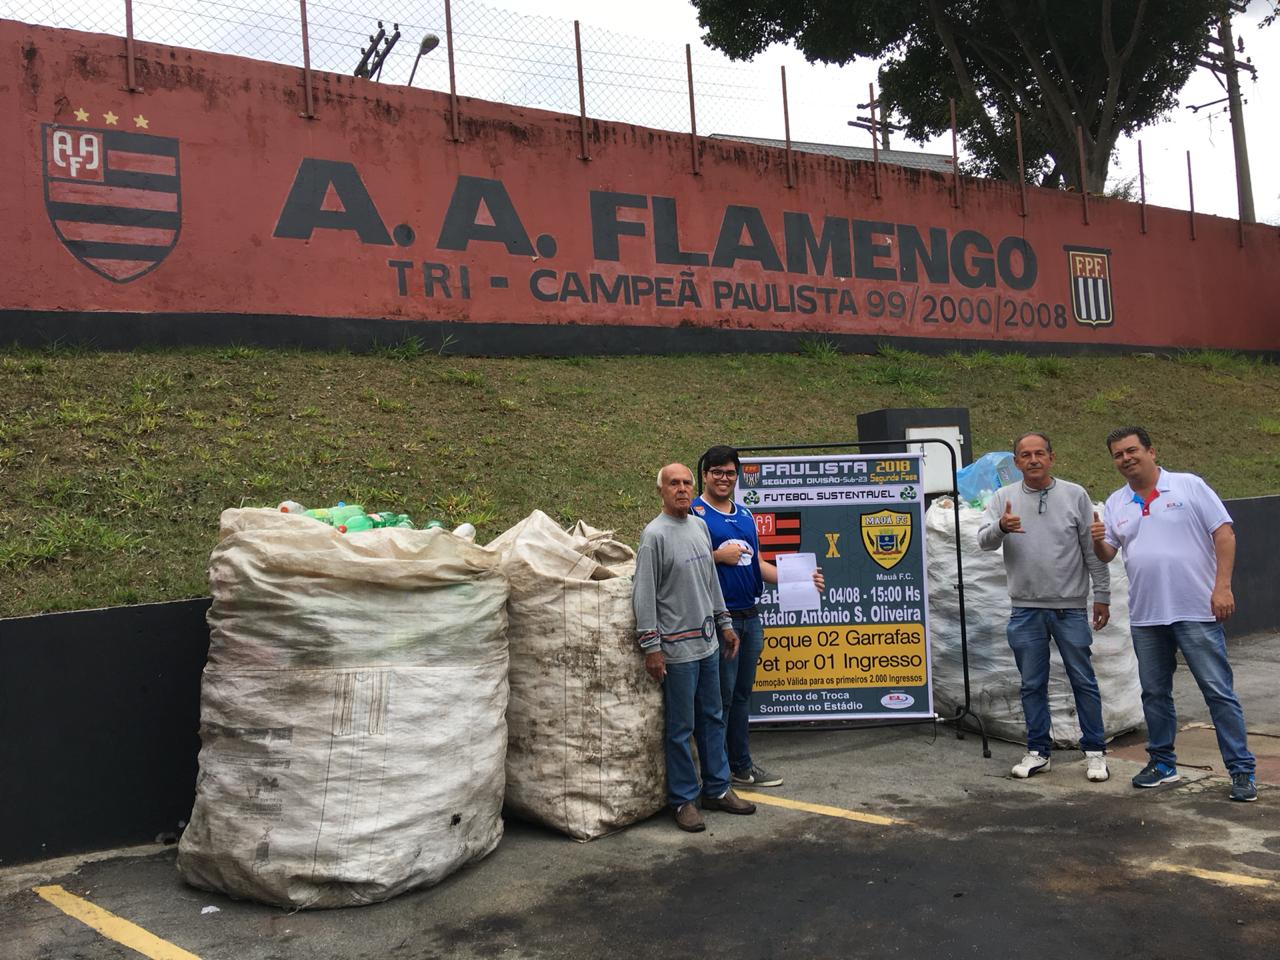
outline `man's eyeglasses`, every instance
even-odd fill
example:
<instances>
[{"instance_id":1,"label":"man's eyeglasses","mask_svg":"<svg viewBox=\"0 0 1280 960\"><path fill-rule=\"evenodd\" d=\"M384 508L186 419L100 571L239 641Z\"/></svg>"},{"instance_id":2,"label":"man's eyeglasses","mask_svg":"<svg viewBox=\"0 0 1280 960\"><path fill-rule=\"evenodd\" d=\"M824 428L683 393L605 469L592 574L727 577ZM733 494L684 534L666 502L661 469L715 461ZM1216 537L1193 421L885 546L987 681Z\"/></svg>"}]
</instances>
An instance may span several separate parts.
<instances>
[{"instance_id":1,"label":"man's eyeglasses","mask_svg":"<svg viewBox=\"0 0 1280 960\"><path fill-rule=\"evenodd\" d=\"M1037 513L1041 515L1045 512L1047 495L1049 491L1048 486L1040 490Z\"/></svg>"},{"instance_id":2,"label":"man's eyeglasses","mask_svg":"<svg viewBox=\"0 0 1280 960\"><path fill-rule=\"evenodd\" d=\"M707 472L714 478L724 480L735 480L738 474L736 470L732 469L719 469L713 468Z\"/></svg>"}]
</instances>

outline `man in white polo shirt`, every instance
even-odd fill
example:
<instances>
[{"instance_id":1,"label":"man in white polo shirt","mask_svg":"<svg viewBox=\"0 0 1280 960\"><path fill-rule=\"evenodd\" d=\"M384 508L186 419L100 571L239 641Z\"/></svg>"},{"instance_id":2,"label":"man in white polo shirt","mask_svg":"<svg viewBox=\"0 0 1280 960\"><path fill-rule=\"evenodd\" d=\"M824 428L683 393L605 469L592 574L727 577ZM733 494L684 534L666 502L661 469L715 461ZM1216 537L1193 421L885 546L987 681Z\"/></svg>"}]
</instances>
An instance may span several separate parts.
<instances>
[{"instance_id":1,"label":"man in white polo shirt","mask_svg":"<svg viewBox=\"0 0 1280 960\"><path fill-rule=\"evenodd\" d=\"M1132 426L1116 429L1106 440L1115 465L1128 482L1108 498L1101 520L1095 515L1090 528L1094 553L1107 563L1122 549L1130 586L1130 626L1139 672L1150 762L1132 781L1135 787L1152 787L1179 780L1173 744L1178 726L1171 687L1177 652L1181 652L1209 707L1221 754L1232 780L1231 800L1256 801L1255 759L1249 751L1243 710L1235 694L1222 624L1236 609L1231 584L1236 545L1231 518L1219 497L1200 477L1186 473L1173 473L1158 466L1156 452L1145 428Z\"/></svg>"}]
</instances>

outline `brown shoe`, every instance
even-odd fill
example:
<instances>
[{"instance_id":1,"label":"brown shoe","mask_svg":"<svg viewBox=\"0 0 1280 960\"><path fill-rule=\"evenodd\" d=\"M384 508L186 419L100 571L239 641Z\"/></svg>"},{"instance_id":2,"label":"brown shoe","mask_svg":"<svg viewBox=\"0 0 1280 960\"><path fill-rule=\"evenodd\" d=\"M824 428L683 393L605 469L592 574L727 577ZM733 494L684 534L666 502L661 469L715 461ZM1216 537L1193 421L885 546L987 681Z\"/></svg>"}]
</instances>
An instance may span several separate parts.
<instances>
[{"instance_id":1,"label":"brown shoe","mask_svg":"<svg viewBox=\"0 0 1280 960\"><path fill-rule=\"evenodd\" d=\"M675 810L675 820L678 827L687 832L700 832L705 830L705 823L696 803L691 801L683 804Z\"/></svg>"},{"instance_id":2,"label":"brown shoe","mask_svg":"<svg viewBox=\"0 0 1280 960\"><path fill-rule=\"evenodd\" d=\"M703 808L709 810L718 810L728 813L742 815L750 815L756 813L756 804L743 800L736 795L730 788L724 795L718 798L705 796L701 799Z\"/></svg>"}]
</instances>

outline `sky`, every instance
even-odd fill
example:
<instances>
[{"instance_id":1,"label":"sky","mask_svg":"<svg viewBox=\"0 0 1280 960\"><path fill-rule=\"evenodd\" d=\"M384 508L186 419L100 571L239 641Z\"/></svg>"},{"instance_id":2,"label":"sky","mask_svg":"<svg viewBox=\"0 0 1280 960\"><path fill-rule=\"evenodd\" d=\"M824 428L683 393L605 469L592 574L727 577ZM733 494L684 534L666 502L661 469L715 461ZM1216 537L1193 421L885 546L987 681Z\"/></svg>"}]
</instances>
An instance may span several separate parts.
<instances>
[{"instance_id":1,"label":"sky","mask_svg":"<svg viewBox=\"0 0 1280 960\"><path fill-rule=\"evenodd\" d=\"M1110 172L1111 181L1137 175L1137 140L1142 140L1148 203L1187 209L1188 202L1186 151L1191 150L1196 211L1235 218L1238 210L1231 131L1225 103L1195 112L1187 108L1225 97L1225 92L1211 71L1198 69L1180 96L1181 104L1164 122L1140 131L1134 140L1121 138ZM1245 53L1259 70L1256 81L1242 73L1245 122L1257 220L1280 225L1280 127L1274 120L1280 107L1280 23L1261 30L1257 24L1269 7L1265 0L1252 0L1246 13L1233 19L1236 36L1244 39ZM833 108L830 90L855 91L857 102L865 102L869 83L876 79L876 63L857 61L844 69L810 64L790 45L773 47L752 61L776 71L779 65L787 65L792 137L869 146L869 134L845 125L852 111ZM533 16L573 19L628 35L650 38L662 45L693 43L697 60L704 62L726 59L701 45L695 9L687 0L648 0L642 5L603 3L598 0L495 0L505 9ZM722 131L782 137L780 110L753 119L760 129ZM950 136L923 147L933 152L950 153ZM823 96L805 96L809 91L823 91ZM699 122L699 132L712 132Z\"/></svg>"}]
</instances>

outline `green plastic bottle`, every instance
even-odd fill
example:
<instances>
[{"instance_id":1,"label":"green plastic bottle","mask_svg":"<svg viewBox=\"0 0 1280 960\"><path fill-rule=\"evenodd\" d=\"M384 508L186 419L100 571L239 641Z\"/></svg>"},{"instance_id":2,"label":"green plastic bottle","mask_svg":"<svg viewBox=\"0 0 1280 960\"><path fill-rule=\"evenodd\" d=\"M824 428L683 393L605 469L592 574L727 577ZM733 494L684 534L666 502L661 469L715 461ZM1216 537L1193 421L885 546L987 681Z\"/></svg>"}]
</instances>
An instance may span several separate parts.
<instances>
[{"instance_id":1,"label":"green plastic bottle","mask_svg":"<svg viewBox=\"0 0 1280 960\"><path fill-rule=\"evenodd\" d=\"M342 523L337 525L340 532L346 533L350 533L373 529L375 525L374 521L368 516L361 512L347 517Z\"/></svg>"},{"instance_id":2,"label":"green plastic bottle","mask_svg":"<svg viewBox=\"0 0 1280 960\"><path fill-rule=\"evenodd\" d=\"M337 506L330 508L329 512L335 525L347 523L347 520L356 516L364 516L364 508L360 505L347 505L340 502Z\"/></svg>"},{"instance_id":3,"label":"green plastic bottle","mask_svg":"<svg viewBox=\"0 0 1280 960\"><path fill-rule=\"evenodd\" d=\"M412 520L407 515L384 511L368 515L373 522L375 528L413 528Z\"/></svg>"}]
</instances>

